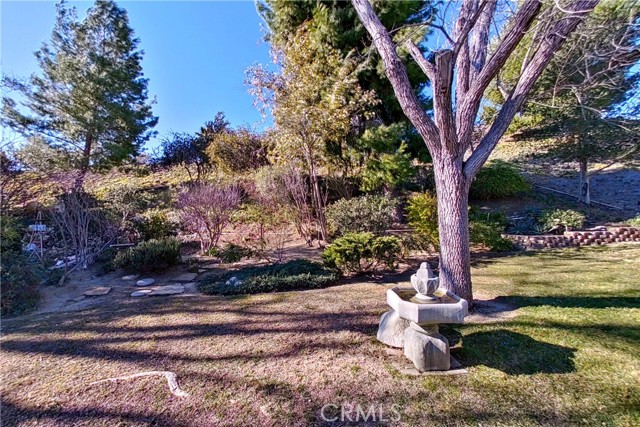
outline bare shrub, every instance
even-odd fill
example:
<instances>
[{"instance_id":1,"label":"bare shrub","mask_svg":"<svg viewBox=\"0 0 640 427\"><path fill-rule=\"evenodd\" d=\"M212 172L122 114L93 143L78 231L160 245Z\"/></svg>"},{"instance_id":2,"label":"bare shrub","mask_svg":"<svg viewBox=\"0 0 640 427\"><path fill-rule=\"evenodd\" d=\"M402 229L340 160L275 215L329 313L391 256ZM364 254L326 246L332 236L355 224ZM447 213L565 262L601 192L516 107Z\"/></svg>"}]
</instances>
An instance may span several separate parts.
<instances>
[{"instance_id":1,"label":"bare shrub","mask_svg":"<svg viewBox=\"0 0 640 427\"><path fill-rule=\"evenodd\" d=\"M178 196L178 207L180 211L180 219L185 229L198 235L202 252L206 251L217 244L223 230L229 223L233 212L241 202L241 192L237 186L223 186L208 184L202 184L191 187Z\"/></svg>"}]
</instances>

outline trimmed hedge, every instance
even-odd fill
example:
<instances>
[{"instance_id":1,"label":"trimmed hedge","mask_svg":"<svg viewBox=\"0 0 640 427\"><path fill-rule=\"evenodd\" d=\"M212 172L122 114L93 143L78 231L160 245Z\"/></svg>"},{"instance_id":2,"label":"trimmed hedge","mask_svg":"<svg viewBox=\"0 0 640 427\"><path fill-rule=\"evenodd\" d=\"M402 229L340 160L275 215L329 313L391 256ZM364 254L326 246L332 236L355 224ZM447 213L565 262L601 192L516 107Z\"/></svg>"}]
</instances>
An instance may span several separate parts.
<instances>
[{"instance_id":1,"label":"trimmed hedge","mask_svg":"<svg viewBox=\"0 0 640 427\"><path fill-rule=\"evenodd\" d=\"M231 271L207 277L198 284L199 290L206 294L230 295L249 294L305 289L322 288L335 284L339 278L339 274L335 271L315 262L303 259L298 259L279 264L244 268L236 271Z\"/></svg>"}]
</instances>

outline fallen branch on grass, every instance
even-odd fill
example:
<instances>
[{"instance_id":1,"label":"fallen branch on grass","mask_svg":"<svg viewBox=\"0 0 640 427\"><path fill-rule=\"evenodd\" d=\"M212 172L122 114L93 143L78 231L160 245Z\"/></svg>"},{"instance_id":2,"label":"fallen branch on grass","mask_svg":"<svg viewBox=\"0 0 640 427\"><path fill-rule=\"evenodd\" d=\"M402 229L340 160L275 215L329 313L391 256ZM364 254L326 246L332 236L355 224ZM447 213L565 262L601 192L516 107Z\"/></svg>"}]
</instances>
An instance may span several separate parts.
<instances>
[{"instance_id":1,"label":"fallen branch on grass","mask_svg":"<svg viewBox=\"0 0 640 427\"><path fill-rule=\"evenodd\" d=\"M174 372L168 371L147 371L143 372L134 374L120 377L109 378L93 382L88 385L92 385L107 382L115 382L123 380L127 380L136 378L140 377L160 375L166 377L170 391L174 395L180 397L187 397L190 395L181 389L177 381L177 376Z\"/></svg>"}]
</instances>

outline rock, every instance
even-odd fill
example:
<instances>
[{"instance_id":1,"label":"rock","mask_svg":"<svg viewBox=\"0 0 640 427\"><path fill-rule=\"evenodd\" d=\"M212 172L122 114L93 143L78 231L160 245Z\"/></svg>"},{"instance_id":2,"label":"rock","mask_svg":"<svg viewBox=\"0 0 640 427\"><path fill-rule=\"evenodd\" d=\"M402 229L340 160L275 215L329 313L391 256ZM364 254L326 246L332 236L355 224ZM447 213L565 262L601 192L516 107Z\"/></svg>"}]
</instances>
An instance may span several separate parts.
<instances>
[{"instance_id":1,"label":"rock","mask_svg":"<svg viewBox=\"0 0 640 427\"><path fill-rule=\"evenodd\" d=\"M137 274L132 274L130 275L126 275L122 277L122 280L127 281L129 281L137 279L140 276Z\"/></svg>"},{"instance_id":2,"label":"rock","mask_svg":"<svg viewBox=\"0 0 640 427\"><path fill-rule=\"evenodd\" d=\"M154 291L151 289L142 289L131 293L131 297L140 297L148 295Z\"/></svg>"},{"instance_id":3,"label":"rock","mask_svg":"<svg viewBox=\"0 0 640 427\"><path fill-rule=\"evenodd\" d=\"M105 295L109 293L111 289L111 287L97 287L92 289L85 292L84 293L85 296L100 296Z\"/></svg>"},{"instance_id":4,"label":"rock","mask_svg":"<svg viewBox=\"0 0 640 427\"><path fill-rule=\"evenodd\" d=\"M71 299L71 301L76 302L78 302L86 298L86 296L85 295L81 295L77 297Z\"/></svg>"},{"instance_id":5,"label":"rock","mask_svg":"<svg viewBox=\"0 0 640 427\"><path fill-rule=\"evenodd\" d=\"M379 327L377 334L377 339L387 345L393 347L402 348L404 344L404 330L410 325L410 321L400 318L395 310L391 310L381 315Z\"/></svg>"},{"instance_id":6,"label":"rock","mask_svg":"<svg viewBox=\"0 0 640 427\"><path fill-rule=\"evenodd\" d=\"M139 280L136 282L136 286L141 286L141 287L153 285L151 284L155 283L155 279L151 278L146 278L144 279Z\"/></svg>"},{"instance_id":7,"label":"rock","mask_svg":"<svg viewBox=\"0 0 640 427\"><path fill-rule=\"evenodd\" d=\"M201 268L199 270L198 268L198 273L203 273L207 271L207 269Z\"/></svg>"},{"instance_id":8,"label":"rock","mask_svg":"<svg viewBox=\"0 0 640 427\"><path fill-rule=\"evenodd\" d=\"M211 263L202 266L202 269L215 269L217 268L217 264L213 263Z\"/></svg>"},{"instance_id":9,"label":"rock","mask_svg":"<svg viewBox=\"0 0 640 427\"><path fill-rule=\"evenodd\" d=\"M451 366L448 340L437 332L429 335L413 322L410 327L405 329L404 334L404 355L411 360L418 371L422 372L429 371L449 370Z\"/></svg>"},{"instance_id":10,"label":"rock","mask_svg":"<svg viewBox=\"0 0 640 427\"><path fill-rule=\"evenodd\" d=\"M243 282L236 277L234 276L233 276L225 282L225 285L230 286L238 286L242 285Z\"/></svg>"},{"instance_id":11,"label":"rock","mask_svg":"<svg viewBox=\"0 0 640 427\"><path fill-rule=\"evenodd\" d=\"M168 295L179 294L184 292L184 285L168 285L166 286L157 286L152 288L152 292L148 294L151 296L157 296Z\"/></svg>"},{"instance_id":12,"label":"rock","mask_svg":"<svg viewBox=\"0 0 640 427\"><path fill-rule=\"evenodd\" d=\"M184 273L180 275L170 280L173 280L171 281L184 282L190 282L194 280L197 276L197 273Z\"/></svg>"}]
</instances>

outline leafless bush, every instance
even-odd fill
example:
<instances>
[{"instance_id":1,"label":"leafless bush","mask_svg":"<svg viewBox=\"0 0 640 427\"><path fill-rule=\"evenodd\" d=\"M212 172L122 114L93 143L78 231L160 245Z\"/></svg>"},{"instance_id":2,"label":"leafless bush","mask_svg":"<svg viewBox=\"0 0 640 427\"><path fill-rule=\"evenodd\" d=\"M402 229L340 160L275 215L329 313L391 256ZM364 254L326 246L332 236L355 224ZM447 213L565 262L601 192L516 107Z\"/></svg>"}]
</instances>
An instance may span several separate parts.
<instances>
[{"instance_id":1,"label":"leafless bush","mask_svg":"<svg viewBox=\"0 0 640 427\"><path fill-rule=\"evenodd\" d=\"M94 257L107 248L117 235L117 228L113 226L100 209L95 199L87 193L81 190L75 190L60 195L52 213L52 219L58 230L64 249L65 257L63 266L66 270L59 283L63 283L68 274L79 267L85 269L93 263Z\"/></svg>"},{"instance_id":2,"label":"leafless bush","mask_svg":"<svg viewBox=\"0 0 640 427\"><path fill-rule=\"evenodd\" d=\"M231 215L241 202L241 194L239 188L235 186L224 186L205 184L201 184L189 188L180 194L178 200L178 207L180 211L180 218L185 229L198 235L202 252L206 251L217 244L224 228L229 224Z\"/></svg>"}]
</instances>

